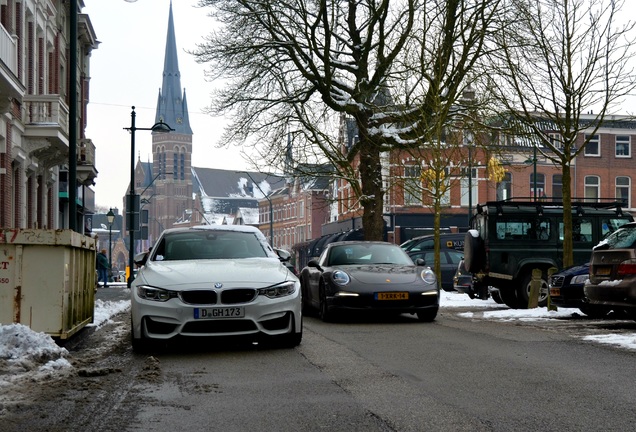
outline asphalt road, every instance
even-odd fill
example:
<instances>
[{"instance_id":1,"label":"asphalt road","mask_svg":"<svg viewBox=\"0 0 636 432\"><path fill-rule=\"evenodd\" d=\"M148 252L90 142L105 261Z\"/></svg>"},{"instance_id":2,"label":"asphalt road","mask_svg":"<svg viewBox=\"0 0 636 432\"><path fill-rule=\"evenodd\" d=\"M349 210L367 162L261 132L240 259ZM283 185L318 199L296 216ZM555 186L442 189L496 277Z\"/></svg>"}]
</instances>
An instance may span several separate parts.
<instances>
[{"instance_id":1,"label":"asphalt road","mask_svg":"<svg viewBox=\"0 0 636 432\"><path fill-rule=\"evenodd\" d=\"M120 316L113 328L92 333L71 349L80 366L78 376L40 386L30 399L1 420L3 430L94 431L174 431L178 430L249 431L631 431L636 422L634 374L635 352L580 340L581 333L636 330L633 321L595 321L577 318L555 322L499 322L458 317L455 310L444 308L434 323L421 323L407 315L388 320L359 318L345 322L324 323L313 317L305 317L304 340L296 349L266 349L250 344L217 345L207 340L174 345L143 356L133 354L128 343L128 317ZM105 355L90 354L108 330L120 339ZM127 294L122 288L99 289L98 296Z\"/></svg>"}]
</instances>

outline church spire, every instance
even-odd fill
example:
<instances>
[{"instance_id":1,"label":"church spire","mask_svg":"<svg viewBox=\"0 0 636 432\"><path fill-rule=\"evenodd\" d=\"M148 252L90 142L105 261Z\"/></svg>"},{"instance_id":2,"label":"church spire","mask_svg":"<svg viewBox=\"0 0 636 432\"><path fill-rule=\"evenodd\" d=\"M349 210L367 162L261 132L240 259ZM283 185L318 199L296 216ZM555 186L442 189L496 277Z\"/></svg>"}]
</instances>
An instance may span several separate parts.
<instances>
[{"instance_id":1,"label":"church spire","mask_svg":"<svg viewBox=\"0 0 636 432\"><path fill-rule=\"evenodd\" d=\"M177 47L174 26L172 7L172 2L170 2L168 28L166 42L162 88L159 91L156 115L156 122L163 121L175 130L175 133L192 135L192 131L190 127L187 104L185 97L185 89L182 97L180 74L178 64Z\"/></svg>"}]
</instances>

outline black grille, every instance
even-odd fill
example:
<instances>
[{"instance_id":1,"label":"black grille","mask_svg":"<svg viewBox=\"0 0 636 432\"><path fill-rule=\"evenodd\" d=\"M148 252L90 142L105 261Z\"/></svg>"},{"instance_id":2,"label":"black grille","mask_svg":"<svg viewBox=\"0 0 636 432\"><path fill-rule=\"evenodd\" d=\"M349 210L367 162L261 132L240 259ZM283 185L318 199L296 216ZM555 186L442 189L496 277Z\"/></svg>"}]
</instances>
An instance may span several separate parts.
<instances>
[{"instance_id":1,"label":"black grille","mask_svg":"<svg viewBox=\"0 0 636 432\"><path fill-rule=\"evenodd\" d=\"M287 312L283 317L262 321L260 323L264 328L271 331L274 330L281 330L287 328L289 324L291 316L291 312Z\"/></svg>"},{"instance_id":2,"label":"black grille","mask_svg":"<svg viewBox=\"0 0 636 432\"><path fill-rule=\"evenodd\" d=\"M154 334L169 334L175 331L177 324L165 323L155 321L148 317L145 317L145 323L146 327L149 333Z\"/></svg>"},{"instance_id":3,"label":"black grille","mask_svg":"<svg viewBox=\"0 0 636 432\"><path fill-rule=\"evenodd\" d=\"M215 291L209 290L193 290L189 291L184 291L180 293L181 300L186 303L199 305L206 304L216 304L217 300L217 295Z\"/></svg>"},{"instance_id":4,"label":"black grille","mask_svg":"<svg viewBox=\"0 0 636 432\"><path fill-rule=\"evenodd\" d=\"M247 303L251 301L256 297L257 291L253 289L229 289L221 292L221 304L234 304Z\"/></svg>"},{"instance_id":5,"label":"black grille","mask_svg":"<svg viewBox=\"0 0 636 432\"><path fill-rule=\"evenodd\" d=\"M252 331L258 330L256 326L251 320L232 320L221 319L217 320L203 320L186 323L181 333L230 333Z\"/></svg>"},{"instance_id":6,"label":"black grille","mask_svg":"<svg viewBox=\"0 0 636 432\"><path fill-rule=\"evenodd\" d=\"M561 287L563 284L564 280L564 276L552 276L551 279L551 286L554 287Z\"/></svg>"}]
</instances>

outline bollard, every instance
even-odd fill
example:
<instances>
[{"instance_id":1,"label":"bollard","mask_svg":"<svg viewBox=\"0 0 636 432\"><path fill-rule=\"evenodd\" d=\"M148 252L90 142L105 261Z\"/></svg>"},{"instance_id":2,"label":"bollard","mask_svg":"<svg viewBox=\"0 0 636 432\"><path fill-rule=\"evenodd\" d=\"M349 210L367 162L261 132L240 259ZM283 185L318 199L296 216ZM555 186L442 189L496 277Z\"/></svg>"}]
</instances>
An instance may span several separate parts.
<instances>
[{"instance_id":1,"label":"bollard","mask_svg":"<svg viewBox=\"0 0 636 432\"><path fill-rule=\"evenodd\" d=\"M540 291L542 283L542 269L533 269L532 273L531 286L529 294L528 307L530 309L538 307L538 303Z\"/></svg>"},{"instance_id":2,"label":"bollard","mask_svg":"<svg viewBox=\"0 0 636 432\"><path fill-rule=\"evenodd\" d=\"M557 311L558 309L556 305L552 305L551 302L551 298L548 294L547 305L547 310L550 311ZM555 267L550 267L548 270L548 281L549 281L552 275L558 271L559 270Z\"/></svg>"}]
</instances>

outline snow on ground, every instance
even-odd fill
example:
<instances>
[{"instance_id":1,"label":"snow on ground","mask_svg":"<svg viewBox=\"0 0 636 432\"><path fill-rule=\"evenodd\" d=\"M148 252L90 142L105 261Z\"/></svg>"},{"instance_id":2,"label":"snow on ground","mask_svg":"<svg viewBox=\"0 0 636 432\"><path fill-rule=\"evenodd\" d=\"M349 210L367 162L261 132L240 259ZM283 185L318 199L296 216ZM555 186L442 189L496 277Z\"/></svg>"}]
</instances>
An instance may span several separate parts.
<instances>
[{"instance_id":1,"label":"snow on ground","mask_svg":"<svg viewBox=\"0 0 636 432\"><path fill-rule=\"evenodd\" d=\"M21 324L0 325L0 390L25 377L34 380L46 379L56 374L72 373L73 367L68 360L69 352L64 348L58 346L50 336L33 331ZM440 302L441 308L472 308L471 312L459 312L458 316L470 319L487 319L503 321L532 321L557 319L571 316L579 310L562 308L557 311L549 311L545 308L525 310L513 310L489 300L473 300L464 294L442 291ZM112 317L130 308L129 300L117 301L103 301L99 299L95 303L94 323L88 325L95 327L94 331L103 331L102 326L112 322ZM618 346L636 351L636 333L632 334L610 334L587 336L582 339ZM476 307L481 311L475 312ZM119 336L114 333L113 338Z\"/></svg>"}]
</instances>

